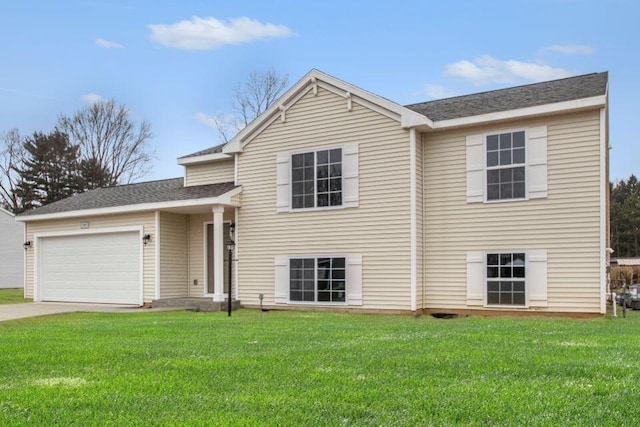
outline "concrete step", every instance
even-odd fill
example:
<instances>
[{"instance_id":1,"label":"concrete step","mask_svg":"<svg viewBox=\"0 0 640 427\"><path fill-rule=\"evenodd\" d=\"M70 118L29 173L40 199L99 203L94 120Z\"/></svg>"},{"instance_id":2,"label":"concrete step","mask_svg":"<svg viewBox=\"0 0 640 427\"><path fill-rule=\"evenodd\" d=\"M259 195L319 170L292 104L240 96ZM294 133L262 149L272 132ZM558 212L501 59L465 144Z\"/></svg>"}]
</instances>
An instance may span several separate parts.
<instances>
[{"instance_id":1,"label":"concrete step","mask_svg":"<svg viewBox=\"0 0 640 427\"><path fill-rule=\"evenodd\" d=\"M219 302L213 301L213 298L197 297L186 297L182 298L169 298L153 300L151 304L152 308L167 307L183 307L187 309L195 311L210 312L225 311L228 309L228 305L227 301ZM239 300L232 300L232 310L236 310L242 306Z\"/></svg>"}]
</instances>

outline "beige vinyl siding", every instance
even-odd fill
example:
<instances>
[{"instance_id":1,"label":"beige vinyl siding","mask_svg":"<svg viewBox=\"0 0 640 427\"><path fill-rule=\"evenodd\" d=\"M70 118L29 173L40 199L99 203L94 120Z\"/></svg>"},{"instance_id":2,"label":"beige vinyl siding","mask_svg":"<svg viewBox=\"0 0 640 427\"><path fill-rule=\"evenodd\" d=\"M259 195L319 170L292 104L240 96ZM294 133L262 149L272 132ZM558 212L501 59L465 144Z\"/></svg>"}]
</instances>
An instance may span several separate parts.
<instances>
[{"instance_id":1,"label":"beige vinyl siding","mask_svg":"<svg viewBox=\"0 0 640 427\"><path fill-rule=\"evenodd\" d=\"M160 239L160 298L166 298L183 297L188 296L189 292L188 280L187 247L187 217L184 215L160 212Z\"/></svg>"},{"instance_id":2,"label":"beige vinyl siding","mask_svg":"<svg viewBox=\"0 0 640 427\"><path fill-rule=\"evenodd\" d=\"M188 218L188 239L189 255L188 270L189 276L188 280L189 284L189 296L194 297L201 297L205 295L206 285L207 278L205 274L205 243L204 238L205 228L204 223L213 223L213 212L209 214L190 215ZM235 222L235 213L233 208L226 208L223 217L224 221ZM235 288L236 278L234 273L233 281ZM194 280L197 280L198 284L194 286Z\"/></svg>"},{"instance_id":3,"label":"beige vinyl siding","mask_svg":"<svg viewBox=\"0 0 640 427\"><path fill-rule=\"evenodd\" d=\"M238 158L238 182L243 186L242 207L238 211L239 270L240 298L244 304L255 305L259 303L258 294L264 294L265 304L274 305L274 256L353 254L362 255L362 267L363 309L410 309L410 253L409 132L401 128L399 123L354 102L352 111L347 111L347 100L320 88L316 97L310 91L286 112L286 124L279 118L244 148L244 152ZM359 146L359 208L333 209L302 212L276 212L276 153L338 146L356 142Z\"/></svg>"},{"instance_id":4,"label":"beige vinyl siding","mask_svg":"<svg viewBox=\"0 0 640 427\"><path fill-rule=\"evenodd\" d=\"M589 111L524 121L511 122L506 125L475 127L423 135L424 186L425 308L466 309L466 251L522 249L542 249L548 251L548 311L579 312L600 312L599 251L600 168L599 149L599 111ZM491 203L467 203L465 191L465 136L505 129L515 129L542 125L548 126L548 198L523 201Z\"/></svg>"},{"instance_id":5,"label":"beige vinyl siding","mask_svg":"<svg viewBox=\"0 0 640 427\"><path fill-rule=\"evenodd\" d=\"M100 216L30 222L26 223L27 240L35 242L34 234L46 232L53 232L76 231L80 229L80 222L85 221L90 221L90 229L94 231L98 229L129 226L143 226L143 234L151 234L151 241L142 248L143 254L143 299L145 303L150 302L155 296L155 245L157 241L155 234L155 216L153 211L152 212L138 213ZM25 252L26 261L25 298L33 298L34 280L34 252L37 248L31 248Z\"/></svg>"},{"instance_id":6,"label":"beige vinyl siding","mask_svg":"<svg viewBox=\"0 0 640 427\"><path fill-rule=\"evenodd\" d=\"M185 186L191 186L230 182L234 182L234 159L198 164L185 166Z\"/></svg>"},{"instance_id":7,"label":"beige vinyl siding","mask_svg":"<svg viewBox=\"0 0 640 427\"><path fill-rule=\"evenodd\" d=\"M423 229L424 225L423 196L423 145L421 142L421 135L417 134L416 153L416 237L417 274L416 281L416 305L418 309L423 308L424 301L423 297L424 289L423 285L424 255L424 242Z\"/></svg>"}]
</instances>

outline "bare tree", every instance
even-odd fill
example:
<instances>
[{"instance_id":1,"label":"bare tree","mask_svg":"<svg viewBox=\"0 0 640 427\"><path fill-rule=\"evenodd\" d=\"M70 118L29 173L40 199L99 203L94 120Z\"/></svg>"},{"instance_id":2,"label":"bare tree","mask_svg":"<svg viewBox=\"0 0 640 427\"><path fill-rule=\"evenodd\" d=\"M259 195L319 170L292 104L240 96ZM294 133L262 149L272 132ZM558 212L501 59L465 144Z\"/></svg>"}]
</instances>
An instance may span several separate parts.
<instances>
[{"instance_id":1,"label":"bare tree","mask_svg":"<svg viewBox=\"0 0 640 427\"><path fill-rule=\"evenodd\" d=\"M69 135L72 144L80 146L80 160L92 166L86 169L96 171L97 177L85 177L91 188L122 183L129 183L143 176L148 172L152 159L152 154L149 150L148 141L152 136L150 125L147 121L136 122L132 118L129 110L122 104L118 104L113 100L96 102L78 111L71 117L59 115L58 127Z\"/></svg>"},{"instance_id":2,"label":"bare tree","mask_svg":"<svg viewBox=\"0 0 640 427\"><path fill-rule=\"evenodd\" d=\"M0 205L15 213L22 212L22 199L17 195L16 190L22 179L18 171L22 164L25 157L25 150L22 139L17 128L14 128L0 136Z\"/></svg>"},{"instance_id":3,"label":"bare tree","mask_svg":"<svg viewBox=\"0 0 640 427\"><path fill-rule=\"evenodd\" d=\"M288 74L280 75L274 69L270 69L265 72L252 71L246 81L237 85L234 89L233 94L234 98L232 106L234 111L233 116L225 115L219 115L213 118L216 127L223 141L228 142L233 136L266 110L280 95L287 86L289 81Z\"/></svg>"}]
</instances>

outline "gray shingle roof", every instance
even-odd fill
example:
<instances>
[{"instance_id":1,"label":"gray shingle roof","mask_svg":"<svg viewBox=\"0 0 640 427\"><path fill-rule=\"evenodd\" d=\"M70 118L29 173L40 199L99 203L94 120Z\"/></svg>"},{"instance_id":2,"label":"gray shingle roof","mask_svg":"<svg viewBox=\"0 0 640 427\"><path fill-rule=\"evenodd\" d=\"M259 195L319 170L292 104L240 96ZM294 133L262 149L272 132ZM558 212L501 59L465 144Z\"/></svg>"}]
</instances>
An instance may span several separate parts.
<instances>
[{"instance_id":1,"label":"gray shingle roof","mask_svg":"<svg viewBox=\"0 0 640 427\"><path fill-rule=\"evenodd\" d=\"M474 94L408 105L404 106L423 115L435 121L459 118L536 106L597 96L605 94L607 89L608 73L602 72L509 88Z\"/></svg>"},{"instance_id":2,"label":"gray shingle roof","mask_svg":"<svg viewBox=\"0 0 640 427\"><path fill-rule=\"evenodd\" d=\"M217 197L235 188L234 182L196 186L184 187L184 178L171 179L100 188L79 194L26 212L19 216L39 215L81 210L94 209L151 203L185 200L202 198Z\"/></svg>"},{"instance_id":3,"label":"gray shingle roof","mask_svg":"<svg viewBox=\"0 0 640 427\"><path fill-rule=\"evenodd\" d=\"M180 159L199 156L203 155L221 153L223 148L223 147L227 144L223 143L216 146L203 150L196 152L180 157Z\"/></svg>"}]
</instances>

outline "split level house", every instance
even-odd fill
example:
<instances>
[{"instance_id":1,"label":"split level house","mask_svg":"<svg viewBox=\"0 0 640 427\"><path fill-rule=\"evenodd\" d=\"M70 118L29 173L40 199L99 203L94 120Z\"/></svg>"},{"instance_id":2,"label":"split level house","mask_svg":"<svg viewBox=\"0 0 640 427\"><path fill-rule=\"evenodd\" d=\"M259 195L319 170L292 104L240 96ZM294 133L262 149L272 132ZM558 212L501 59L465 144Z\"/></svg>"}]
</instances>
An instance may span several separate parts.
<instances>
[{"instance_id":1,"label":"split level house","mask_svg":"<svg viewBox=\"0 0 640 427\"><path fill-rule=\"evenodd\" d=\"M227 239L234 239L232 296L245 306L283 308L401 312L472 311L575 313L604 313L608 255L608 74L598 73L404 106L313 69L228 143L178 158L184 177L98 189L35 209L17 218L26 224L25 295L39 301L68 301L145 304L159 298L206 297L223 302L228 295Z\"/></svg>"}]
</instances>

